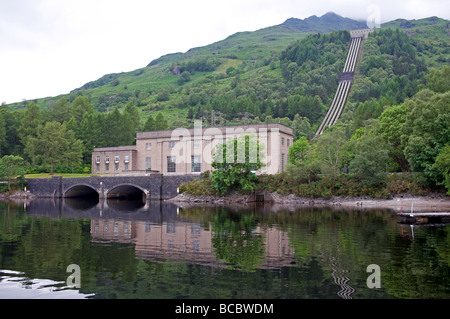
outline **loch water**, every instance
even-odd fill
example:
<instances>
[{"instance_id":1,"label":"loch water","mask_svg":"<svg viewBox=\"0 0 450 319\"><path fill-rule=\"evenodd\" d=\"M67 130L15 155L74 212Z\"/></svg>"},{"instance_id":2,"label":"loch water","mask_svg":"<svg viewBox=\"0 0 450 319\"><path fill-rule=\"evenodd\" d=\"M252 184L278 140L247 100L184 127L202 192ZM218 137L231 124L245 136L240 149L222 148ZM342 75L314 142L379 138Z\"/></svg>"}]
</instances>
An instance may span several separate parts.
<instances>
[{"instance_id":1,"label":"loch water","mask_svg":"<svg viewBox=\"0 0 450 319\"><path fill-rule=\"evenodd\" d=\"M189 206L170 203L119 200L89 201L78 199L37 199L27 202L0 201L0 298L26 299L31 298L54 299L73 298L104 299L200 299L287 299L450 299L450 225L407 225L391 210L363 210L357 209L280 207L267 205L249 206ZM370 286L378 279L379 287ZM376 265L379 271L375 272L371 266Z\"/></svg>"}]
</instances>

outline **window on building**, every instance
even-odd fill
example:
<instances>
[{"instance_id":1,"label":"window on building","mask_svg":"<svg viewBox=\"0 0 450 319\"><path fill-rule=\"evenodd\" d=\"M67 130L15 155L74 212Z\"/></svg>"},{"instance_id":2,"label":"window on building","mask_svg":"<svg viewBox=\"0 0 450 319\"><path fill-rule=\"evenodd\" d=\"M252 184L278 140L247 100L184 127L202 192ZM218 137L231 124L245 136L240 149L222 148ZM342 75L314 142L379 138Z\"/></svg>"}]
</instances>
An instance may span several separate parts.
<instances>
[{"instance_id":1,"label":"window on building","mask_svg":"<svg viewBox=\"0 0 450 319\"><path fill-rule=\"evenodd\" d=\"M287 139L287 147L291 146L290 145L290 139Z\"/></svg>"},{"instance_id":2,"label":"window on building","mask_svg":"<svg viewBox=\"0 0 450 319\"><path fill-rule=\"evenodd\" d=\"M285 140L283 136L281 139L281 143L283 147L284 146L284 142Z\"/></svg>"},{"instance_id":3,"label":"window on building","mask_svg":"<svg viewBox=\"0 0 450 319\"><path fill-rule=\"evenodd\" d=\"M118 171L119 169L119 164L117 161L115 164L115 171Z\"/></svg>"},{"instance_id":4,"label":"window on building","mask_svg":"<svg viewBox=\"0 0 450 319\"><path fill-rule=\"evenodd\" d=\"M168 156L167 159L167 172L176 172L176 157L174 156Z\"/></svg>"},{"instance_id":5,"label":"window on building","mask_svg":"<svg viewBox=\"0 0 450 319\"><path fill-rule=\"evenodd\" d=\"M100 164L96 163L96 172L99 172L100 168Z\"/></svg>"},{"instance_id":6,"label":"window on building","mask_svg":"<svg viewBox=\"0 0 450 319\"><path fill-rule=\"evenodd\" d=\"M109 171L109 163L108 163L106 164L105 165L105 171Z\"/></svg>"},{"instance_id":7,"label":"window on building","mask_svg":"<svg viewBox=\"0 0 450 319\"><path fill-rule=\"evenodd\" d=\"M166 229L166 233L176 233L176 227L174 222L167 222Z\"/></svg>"},{"instance_id":8,"label":"window on building","mask_svg":"<svg viewBox=\"0 0 450 319\"><path fill-rule=\"evenodd\" d=\"M115 156L115 163L119 163L119 156Z\"/></svg>"},{"instance_id":9,"label":"window on building","mask_svg":"<svg viewBox=\"0 0 450 319\"><path fill-rule=\"evenodd\" d=\"M100 156L96 156L96 164L100 164Z\"/></svg>"},{"instance_id":10,"label":"window on building","mask_svg":"<svg viewBox=\"0 0 450 319\"><path fill-rule=\"evenodd\" d=\"M282 172L286 171L285 170L285 154L281 154L281 160L282 168Z\"/></svg>"},{"instance_id":11,"label":"window on building","mask_svg":"<svg viewBox=\"0 0 450 319\"><path fill-rule=\"evenodd\" d=\"M110 160L110 158L111 157L107 156L105 158L105 163L108 164L109 164Z\"/></svg>"},{"instance_id":12,"label":"window on building","mask_svg":"<svg viewBox=\"0 0 450 319\"><path fill-rule=\"evenodd\" d=\"M146 157L146 165L145 163L146 170L151 170L151 157Z\"/></svg>"},{"instance_id":13,"label":"window on building","mask_svg":"<svg viewBox=\"0 0 450 319\"><path fill-rule=\"evenodd\" d=\"M173 141L169 141L169 149L173 149L175 145L175 142Z\"/></svg>"},{"instance_id":14,"label":"window on building","mask_svg":"<svg viewBox=\"0 0 450 319\"><path fill-rule=\"evenodd\" d=\"M202 226L198 223L192 223L191 226L191 234L197 235L201 234Z\"/></svg>"},{"instance_id":15,"label":"window on building","mask_svg":"<svg viewBox=\"0 0 450 319\"><path fill-rule=\"evenodd\" d=\"M127 161L125 164L125 169L126 171L129 170L129 164Z\"/></svg>"},{"instance_id":16,"label":"window on building","mask_svg":"<svg viewBox=\"0 0 450 319\"><path fill-rule=\"evenodd\" d=\"M146 151L151 151L151 149L152 143L146 143L145 146Z\"/></svg>"},{"instance_id":17,"label":"window on building","mask_svg":"<svg viewBox=\"0 0 450 319\"><path fill-rule=\"evenodd\" d=\"M201 172L201 157L199 156L191 156L191 171L194 172Z\"/></svg>"},{"instance_id":18,"label":"window on building","mask_svg":"<svg viewBox=\"0 0 450 319\"><path fill-rule=\"evenodd\" d=\"M129 155L125 155L124 161L125 163L129 163Z\"/></svg>"}]
</instances>

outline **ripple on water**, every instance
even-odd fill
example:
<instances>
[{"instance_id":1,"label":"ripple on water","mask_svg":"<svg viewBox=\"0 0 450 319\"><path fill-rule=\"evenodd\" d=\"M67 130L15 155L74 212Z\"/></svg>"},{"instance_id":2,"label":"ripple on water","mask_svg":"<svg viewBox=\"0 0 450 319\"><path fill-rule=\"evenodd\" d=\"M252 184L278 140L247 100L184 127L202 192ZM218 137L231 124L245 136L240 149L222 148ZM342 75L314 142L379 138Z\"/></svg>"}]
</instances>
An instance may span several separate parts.
<instances>
[{"instance_id":1,"label":"ripple on water","mask_svg":"<svg viewBox=\"0 0 450 319\"><path fill-rule=\"evenodd\" d=\"M91 294L84 294L79 292L79 290L73 289L65 286L65 282L55 281L48 279L32 279L25 276L23 272L8 270L0 270L0 299L84 299L93 295Z\"/></svg>"}]
</instances>

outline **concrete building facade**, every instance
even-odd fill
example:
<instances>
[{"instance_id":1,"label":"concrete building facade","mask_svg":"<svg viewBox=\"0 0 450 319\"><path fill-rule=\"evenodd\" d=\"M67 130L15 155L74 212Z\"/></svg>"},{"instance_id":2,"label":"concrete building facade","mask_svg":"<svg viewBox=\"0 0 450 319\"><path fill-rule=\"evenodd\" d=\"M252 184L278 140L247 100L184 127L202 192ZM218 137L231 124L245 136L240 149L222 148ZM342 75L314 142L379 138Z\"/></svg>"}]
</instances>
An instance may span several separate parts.
<instances>
[{"instance_id":1,"label":"concrete building facade","mask_svg":"<svg viewBox=\"0 0 450 319\"><path fill-rule=\"evenodd\" d=\"M275 174L284 171L288 163L288 151L293 142L293 129L284 125L276 123L266 124L266 123L246 125L226 126L204 128L197 122L194 128L188 129L183 128L171 130L144 132L137 132L136 137L136 145L101 148L95 148L92 154L92 173L99 174L148 174L155 173L167 175L186 174L200 174L205 171L212 170L213 155L218 151L217 145L225 142L230 139L238 138L244 135L254 136L262 147L262 161L265 166L256 174ZM250 151L256 153L255 148Z\"/></svg>"}]
</instances>

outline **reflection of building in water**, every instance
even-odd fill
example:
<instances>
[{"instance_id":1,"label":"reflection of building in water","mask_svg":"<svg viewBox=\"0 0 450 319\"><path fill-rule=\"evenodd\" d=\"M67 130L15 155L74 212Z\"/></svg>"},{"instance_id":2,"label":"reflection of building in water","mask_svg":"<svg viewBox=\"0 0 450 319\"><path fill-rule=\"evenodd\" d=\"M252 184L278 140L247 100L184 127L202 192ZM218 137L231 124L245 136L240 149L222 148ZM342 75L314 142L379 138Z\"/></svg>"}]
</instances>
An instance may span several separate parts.
<instances>
[{"instance_id":1,"label":"reflection of building in water","mask_svg":"<svg viewBox=\"0 0 450 319\"><path fill-rule=\"evenodd\" d=\"M104 219L91 219L91 233L94 239L100 240L115 241L119 242L124 243L134 242L134 238L136 235L135 227L132 225L136 222L124 220Z\"/></svg>"},{"instance_id":2,"label":"reflection of building in water","mask_svg":"<svg viewBox=\"0 0 450 319\"><path fill-rule=\"evenodd\" d=\"M220 263L216 257L212 243L213 233L210 228L204 228L200 223L180 221L169 221L161 223L156 223L149 221L134 221L107 219L91 219L91 235L95 241L111 241L125 243L134 243L137 257L145 259L150 259L162 262L175 262L179 260L188 260L200 264L215 264ZM255 233L263 234L265 240L264 244L265 252L260 268L278 268L284 266L291 266L294 260L294 250L289 244L287 233L274 228L258 228Z\"/></svg>"}]
</instances>

